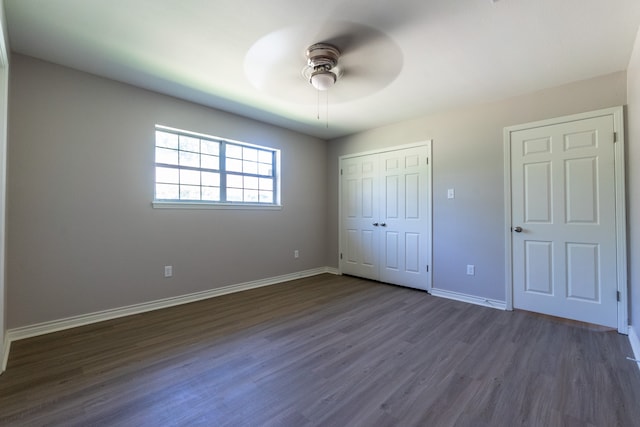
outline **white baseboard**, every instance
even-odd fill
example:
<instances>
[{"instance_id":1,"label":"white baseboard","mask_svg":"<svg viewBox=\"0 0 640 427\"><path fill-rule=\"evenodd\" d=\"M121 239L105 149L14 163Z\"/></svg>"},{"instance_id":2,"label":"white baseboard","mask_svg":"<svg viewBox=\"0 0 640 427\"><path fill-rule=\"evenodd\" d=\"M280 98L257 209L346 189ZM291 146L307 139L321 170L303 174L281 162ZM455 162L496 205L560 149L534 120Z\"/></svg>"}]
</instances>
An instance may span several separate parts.
<instances>
[{"instance_id":1,"label":"white baseboard","mask_svg":"<svg viewBox=\"0 0 640 427\"><path fill-rule=\"evenodd\" d=\"M340 271L336 268L328 267L326 267L326 271L325 272L330 274L337 275L341 275Z\"/></svg>"},{"instance_id":2,"label":"white baseboard","mask_svg":"<svg viewBox=\"0 0 640 427\"><path fill-rule=\"evenodd\" d=\"M493 308L501 310L506 310L506 303L503 301L492 300L484 298L451 291L433 288L429 292L431 295L477 305Z\"/></svg>"},{"instance_id":3,"label":"white baseboard","mask_svg":"<svg viewBox=\"0 0 640 427\"><path fill-rule=\"evenodd\" d=\"M5 333L3 347L3 354L0 354L0 356L2 356L0 367L0 374L1 374L5 371L7 366L10 348L11 342L8 333Z\"/></svg>"},{"instance_id":4,"label":"white baseboard","mask_svg":"<svg viewBox=\"0 0 640 427\"><path fill-rule=\"evenodd\" d=\"M629 325L628 332L628 336L634 355L634 359L640 360L640 340L638 336L637 332L633 326ZM636 362L639 369L640 369L640 362Z\"/></svg>"},{"instance_id":5,"label":"white baseboard","mask_svg":"<svg viewBox=\"0 0 640 427\"><path fill-rule=\"evenodd\" d=\"M122 317L194 302L240 291L248 290L326 273L334 273L335 269L327 267L315 269L259 280L242 283L190 294L162 299L149 302L96 312L12 329L8 330L6 337L9 342L5 350L7 359L10 342L41 335L90 324Z\"/></svg>"}]
</instances>

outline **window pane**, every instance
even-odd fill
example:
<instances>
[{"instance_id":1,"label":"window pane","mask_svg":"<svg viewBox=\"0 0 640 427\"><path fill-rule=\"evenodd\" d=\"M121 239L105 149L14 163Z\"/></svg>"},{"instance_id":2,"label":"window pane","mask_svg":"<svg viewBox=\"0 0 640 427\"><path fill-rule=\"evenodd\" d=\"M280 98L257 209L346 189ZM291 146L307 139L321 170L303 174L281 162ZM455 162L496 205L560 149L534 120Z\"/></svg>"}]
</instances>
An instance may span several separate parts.
<instances>
[{"instance_id":1,"label":"window pane","mask_svg":"<svg viewBox=\"0 0 640 427\"><path fill-rule=\"evenodd\" d=\"M259 189L259 179L255 177L245 177L244 180L244 188L249 189Z\"/></svg>"},{"instance_id":2,"label":"window pane","mask_svg":"<svg viewBox=\"0 0 640 427\"><path fill-rule=\"evenodd\" d=\"M241 159L242 157L242 147L237 145L230 144L226 144L226 157L231 158Z\"/></svg>"},{"instance_id":3,"label":"window pane","mask_svg":"<svg viewBox=\"0 0 640 427\"><path fill-rule=\"evenodd\" d=\"M206 155L202 155L201 158L201 168L219 170L220 168L219 161L219 157L215 156Z\"/></svg>"},{"instance_id":4,"label":"window pane","mask_svg":"<svg viewBox=\"0 0 640 427\"><path fill-rule=\"evenodd\" d=\"M259 196L259 202L262 203L274 203L273 196L273 192L269 191L260 191Z\"/></svg>"},{"instance_id":5,"label":"window pane","mask_svg":"<svg viewBox=\"0 0 640 427\"><path fill-rule=\"evenodd\" d=\"M273 179L267 178L260 178L259 181L259 189L262 190L266 190L273 191Z\"/></svg>"},{"instance_id":6,"label":"window pane","mask_svg":"<svg viewBox=\"0 0 640 427\"><path fill-rule=\"evenodd\" d=\"M243 200L243 190L241 189L236 189L228 188L227 191L227 201L232 202L242 202Z\"/></svg>"},{"instance_id":7,"label":"window pane","mask_svg":"<svg viewBox=\"0 0 640 427\"><path fill-rule=\"evenodd\" d=\"M258 158L258 150L251 148L244 147L243 150L243 159L246 160L256 162Z\"/></svg>"},{"instance_id":8,"label":"window pane","mask_svg":"<svg viewBox=\"0 0 640 427\"><path fill-rule=\"evenodd\" d=\"M245 202L254 203L258 203L258 191L256 190L244 190L244 200Z\"/></svg>"},{"instance_id":9,"label":"window pane","mask_svg":"<svg viewBox=\"0 0 640 427\"><path fill-rule=\"evenodd\" d=\"M213 201L220 201L220 188L218 187L202 187L202 200Z\"/></svg>"},{"instance_id":10,"label":"window pane","mask_svg":"<svg viewBox=\"0 0 640 427\"><path fill-rule=\"evenodd\" d=\"M181 185L180 188L180 199L183 200L200 200L200 187L198 186Z\"/></svg>"},{"instance_id":11,"label":"window pane","mask_svg":"<svg viewBox=\"0 0 640 427\"><path fill-rule=\"evenodd\" d=\"M219 151L220 143L218 142L211 141L205 140L201 140L201 153L213 155L219 156Z\"/></svg>"},{"instance_id":12,"label":"window pane","mask_svg":"<svg viewBox=\"0 0 640 427\"><path fill-rule=\"evenodd\" d=\"M201 184L204 186L208 186L219 187L220 185L220 174L216 173L206 172L202 172L201 177Z\"/></svg>"},{"instance_id":13,"label":"window pane","mask_svg":"<svg viewBox=\"0 0 640 427\"><path fill-rule=\"evenodd\" d=\"M262 163L272 164L273 162L273 153L268 151L260 150L259 152L258 161Z\"/></svg>"},{"instance_id":14,"label":"window pane","mask_svg":"<svg viewBox=\"0 0 640 427\"><path fill-rule=\"evenodd\" d=\"M179 199L179 185L160 184L156 184L156 190L155 195L156 199L161 200L175 200Z\"/></svg>"},{"instance_id":15,"label":"window pane","mask_svg":"<svg viewBox=\"0 0 640 427\"><path fill-rule=\"evenodd\" d=\"M272 169L271 165L263 164L264 163L259 163L258 166L259 167L258 172L259 175L272 176Z\"/></svg>"},{"instance_id":16,"label":"window pane","mask_svg":"<svg viewBox=\"0 0 640 427\"><path fill-rule=\"evenodd\" d=\"M242 176L238 175L227 175L227 187L230 188L242 188L243 186L243 180Z\"/></svg>"},{"instance_id":17,"label":"window pane","mask_svg":"<svg viewBox=\"0 0 640 427\"><path fill-rule=\"evenodd\" d=\"M196 138L181 135L179 140L180 150L188 151L193 152L200 153L200 140Z\"/></svg>"},{"instance_id":18,"label":"window pane","mask_svg":"<svg viewBox=\"0 0 640 427\"><path fill-rule=\"evenodd\" d=\"M182 184L195 185L200 185L200 173L199 171L187 170L180 170L180 183Z\"/></svg>"},{"instance_id":19,"label":"window pane","mask_svg":"<svg viewBox=\"0 0 640 427\"><path fill-rule=\"evenodd\" d=\"M257 174L258 172L257 163L248 161L244 161L243 164L243 172L249 174Z\"/></svg>"},{"instance_id":20,"label":"window pane","mask_svg":"<svg viewBox=\"0 0 640 427\"><path fill-rule=\"evenodd\" d=\"M180 165L183 166L196 167L200 167L199 161L201 157L197 154L188 152L180 151Z\"/></svg>"},{"instance_id":21,"label":"window pane","mask_svg":"<svg viewBox=\"0 0 640 427\"><path fill-rule=\"evenodd\" d=\"M178 135L160 131L156 131L156 147L165 147L174 149L178 149Z\"/></svg>"},{"instance_id":22,"label":"window pane","mask_svg":"<svg viewBox=\"0 0 640 427\"><path fill-rule=\"evenodd\" d=\"M156 148L156 163L170 164L174 165L178 165L178 151L162 148Z\"/></svg>"},{"instance_id":23,"label":"window pane","mask_svg":"<svg viewBox=\"0 0 640 427\"><path fill-rule=\"evenodd\" d=\"M179 184L179 170L174 168L156 167L156 183L168 183Z\"/></svg>"},{"instance_id":24,"label":"window pane","mask_svg":"<svg viewBox=\"0 0 640 427\"><path fill-rule=\"evenodd\" d=\"M242 172L242 161L233 159L227 159L226 164L226 170L230 172Z\"/></svg>"}]
</instances>

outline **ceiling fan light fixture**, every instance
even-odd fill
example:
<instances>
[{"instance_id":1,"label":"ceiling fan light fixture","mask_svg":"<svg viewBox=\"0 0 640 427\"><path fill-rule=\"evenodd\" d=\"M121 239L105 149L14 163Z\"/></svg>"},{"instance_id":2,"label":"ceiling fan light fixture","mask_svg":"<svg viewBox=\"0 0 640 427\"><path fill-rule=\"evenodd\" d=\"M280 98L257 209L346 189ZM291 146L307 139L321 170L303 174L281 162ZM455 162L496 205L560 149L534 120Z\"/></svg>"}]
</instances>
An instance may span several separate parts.
<instances>
[{"instance_id":1,"label":"ceiling fan light fixture","mask_svg":"<svg viewBox=\"0 0 640 427\"><path fill-rule=\"evenodd\" d=\"M307 64L303 70L303 74L314 88L319 91L326 91L335 84L340 74L339 69L337 65L340 54L340 50L336 47L330 44L324 43L316 43L308 48L306 52Z\"/></svg>"},{"instance_id":2,"label":"ceiling fan light fixture","mask_svg":"<svg viewBox=\"0 0 640 427\"><path fill-rule=\"evenodd\" d=\"M337 77L334 73L328 70L324 69L320 69L313 72L310 77L310 82L313 86L315 88L320 91L326 91L336 83Z\"/></svg>"}]
</instances>

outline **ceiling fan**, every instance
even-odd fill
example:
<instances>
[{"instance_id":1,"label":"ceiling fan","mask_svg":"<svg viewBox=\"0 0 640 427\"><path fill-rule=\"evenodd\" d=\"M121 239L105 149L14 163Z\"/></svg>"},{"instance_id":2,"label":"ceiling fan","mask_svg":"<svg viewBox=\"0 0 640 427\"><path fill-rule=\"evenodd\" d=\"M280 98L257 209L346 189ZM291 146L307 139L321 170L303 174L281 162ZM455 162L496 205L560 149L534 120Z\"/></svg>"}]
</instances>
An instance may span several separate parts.
<instances>
[{"instance_id":1,"label":"ceiling fan","mask_svg":"<svg viewBox=\"0 0 640 427\"><path fill-rule=\"evenodd\" d=\"M331 89L331 99L333 104L353 101L377 92L392 82L399 74L403 64L403 57L401 49L390 37L378 29L360 23L341 21L333 21L322 24L322 28L316 28L311 24L291 26L268 34L253 44L245 56L244 67L247 78L256 88L263 92L285 101L313 105L317 98L310 93L310 89L324 91Z\"/></svg>"},{"instance_id":2,"label":"ceiling fan","mask_svg":"<svg viewBox=\"0 0 640 427\"><path fill-rule=\"evenodd\" d=\"M326 91L335 84L337 80L341 75L341 69L337 66L341 51L335 46L328 43L315 43L306 50L307 64L302 71L303 75L313 87L320 91Z\"/></svg>"}]
</instances>

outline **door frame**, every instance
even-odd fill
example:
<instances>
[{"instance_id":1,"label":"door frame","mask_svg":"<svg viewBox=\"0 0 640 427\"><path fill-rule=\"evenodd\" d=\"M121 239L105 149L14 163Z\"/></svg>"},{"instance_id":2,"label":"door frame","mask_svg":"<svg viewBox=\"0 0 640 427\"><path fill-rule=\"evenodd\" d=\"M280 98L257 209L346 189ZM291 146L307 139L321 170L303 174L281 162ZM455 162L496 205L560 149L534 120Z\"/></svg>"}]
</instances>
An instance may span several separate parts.
<instances>
[{"instance_id":1,"label":"door frame","mask_svg":"<svg viewBox=\"0 0 640 427\"><path fill-rule=\"evenodd\" d=\"M0 375L6 370L9 355L10 341L7 332L7 309L6 252L7 228L6 224L7 208L7 167L8 117L9 74L10 70L9 63L10 57L5 12L1 9L0 14ZM0 7L5 4L0 0Z\"/></svg>"},{"instance_id":2,"label":"door frame","mask_svg":"<svg viewBox=\"0 0 640 427\"><path fill-rule=\"evenodd\" d=\"M338 274L343 275L342 268L343 263L340 258L340 254L343 250L342 246L343 238L342 199L343 201L342 185L341 166L344 159L378 154L412 148L421 147L426 147L428 151L429 164L428 173L428 187L429 193L427 197L427 220L428 224L426 232L428 236L428 258L429 268L427 272L428 284L426 292L430 293L433 288L433 219L432 215L433 209L432 201L433 195L432 168L433 170L432 153L432 139L411 143L393 146L362 152L347 154L338 157L338 228Z\"/></svg>"},{"instance_id":3,"label":"door frame","mask_svg":"<svg viewBox=\"0 0 640 427\"><path fill-rule=\"evenodd\" d=\"M610 108L517 125L505 127L503 136L504 152L504 162L505 238L505 293L507 310L513 310L513 265L512 228L511 171L511 136L513 132L539 127L605 116L612 116L616 136L614 144L615 203L616 239L616 261L617 281L616 286L620 296L617 306L618 326L618 332L622 334L628 334L628 300L627 267L626 218L625 161L624 106Z\"/></svg>"}]
</instances>

